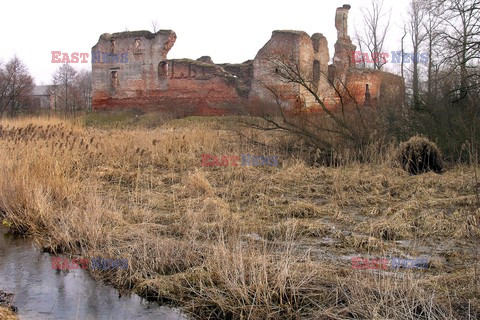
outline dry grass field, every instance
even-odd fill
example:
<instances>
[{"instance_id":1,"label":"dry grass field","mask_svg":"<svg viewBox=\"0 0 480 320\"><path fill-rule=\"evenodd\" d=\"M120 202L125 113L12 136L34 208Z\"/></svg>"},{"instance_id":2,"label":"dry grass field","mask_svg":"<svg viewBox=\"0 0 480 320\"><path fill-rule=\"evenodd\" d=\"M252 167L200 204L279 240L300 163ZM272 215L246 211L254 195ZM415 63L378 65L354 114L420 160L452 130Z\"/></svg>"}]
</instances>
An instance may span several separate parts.
<instances>
[{"instance_id":1,"label":"dry grass field","mask_svg":"<svg viewBox=\"0 0 480 320\"><path fill-rule=\"evenodd\" d=\"M226 319L480 319L480 212L477 208L475 169L464 165L451 165L444 174L428 173L412 177L396 164L395 147L371 164L348 163L340 167L315 167L306 165L301 156L287 151L289 142L285 137L272 135L263 139L282 141L283 149L253 145L226 128L236 126L232 118L191 118L170 121L156 128L87 126L79 122L39 118L0 121L0 216L14 231L30 235L38 246L53 253L73 257L127 258L130 269L105 272L92 271L93 276L125 290L132 290L143 296L179 306L197 318ZM428 269L353 270L350 257L379 258L415 258L421 256L430 258ZM205 167L201 164L202 154L221 155L278 155L279 167L228 166Z\"/></svg>"}]
</instances>

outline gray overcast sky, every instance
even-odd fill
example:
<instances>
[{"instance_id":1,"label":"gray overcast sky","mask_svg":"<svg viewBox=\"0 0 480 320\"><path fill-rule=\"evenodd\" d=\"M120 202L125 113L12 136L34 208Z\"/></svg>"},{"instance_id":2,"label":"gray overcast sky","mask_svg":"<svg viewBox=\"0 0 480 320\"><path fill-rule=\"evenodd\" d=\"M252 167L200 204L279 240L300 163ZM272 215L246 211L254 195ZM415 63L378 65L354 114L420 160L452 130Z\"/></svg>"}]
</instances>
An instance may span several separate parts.
<instances>
[{"instance_id":1,"label":"gray overcast sky","mask_svg":"<svg viewBox=\"0 0 480 320\"><path fill-rule=\"evenodd\" d=\"M51 51L74 52L89 52L102 33L111 33L124 31L145 30L153 31L152 21L157 21L157 29L170 29L176 32L177 40L167 58L190 58L195 59L203 55L210 55L215 63L238 63L254 58L257 52L269 39L273 30L282 29L304 30L310 35L316 32L323 33L328 39L331 57L336 39L336 30L334 25L335 9L346 3L351 5L349 20L349 33L353 40L354 26L361 27L362 18L361 7L369 5L369 0L333 0L327 1L315 0L245 0L239 1L205 0L147 1L141 0L129 1L91 0L73 1L33 1L17 0L1 2L0 37L0 61L5 62L15 54L27 65L37 84L50 83L52 73L60 66L51 62ZM391 28L387 36L386 52L400 49L400 26L404 17L409 0L384 0L385 9L392 9ZM76 69L91 68L90 59L88 64L72 64Z\"/></svg>"}]
</instances>

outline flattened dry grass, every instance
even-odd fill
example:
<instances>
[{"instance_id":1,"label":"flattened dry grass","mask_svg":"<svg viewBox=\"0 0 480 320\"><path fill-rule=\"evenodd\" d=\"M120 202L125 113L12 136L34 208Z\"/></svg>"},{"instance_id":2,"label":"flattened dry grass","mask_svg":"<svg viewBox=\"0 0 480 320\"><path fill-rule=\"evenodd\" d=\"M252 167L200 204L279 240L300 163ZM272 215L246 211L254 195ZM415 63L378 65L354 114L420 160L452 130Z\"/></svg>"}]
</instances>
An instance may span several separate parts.
<instances>
[{"instance_id":1,"label":"flattened dry grass","mask_svg":"<svg viewBox=\"0 0 480 320\"><path fill-rule=\"evenodd\" d=\"M129 269L106 272L92 271L94 276L151 298L173 303L191 312L193 317L232 319L423 319L464 319L480 317L478 261L480 211L475 210L475 181L472 167L456 166L441 175L430 173L411 177L388 158L369 164L348 163L340 168L308 167L298 155L281 148L270 148L254 145L223 128L223 120L232 128L232 119L199 121L192 118L171 122L153 129L99 129L54 119L4 120L0 122L0 213L16 231L31 235L38 245L53 253L84 257L125 258L129 259ZM421 255L431 256L431 269L374 272L363 270L352 270L349 257L416 257ZM205 153L216 155L278 155L280 167L201 167L201 156Z\"/></svg>"},{"instance_id":2,"label":"flattened dry grass","mask_svg":"<svg viewBox=\"0 0 480 320\"><path fill-rule=\"evenodd\" d=\"M5 320L17 320L18 318L9 308L1 307L0 305L0 319Z\"/></svg>"}]
</instances>

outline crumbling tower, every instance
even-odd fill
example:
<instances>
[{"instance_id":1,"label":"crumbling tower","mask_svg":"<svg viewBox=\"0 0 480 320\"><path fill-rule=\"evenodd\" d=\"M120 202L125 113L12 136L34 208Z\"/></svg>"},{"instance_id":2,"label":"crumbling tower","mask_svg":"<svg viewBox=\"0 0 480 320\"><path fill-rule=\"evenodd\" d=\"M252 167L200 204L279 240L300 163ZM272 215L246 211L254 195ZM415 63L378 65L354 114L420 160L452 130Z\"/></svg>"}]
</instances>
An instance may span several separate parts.
<instances>
[{"instance_id":1,"label":"crumbling tower","mask_svg":"<svg viewBox=\"0 0 480 320\"><path fill-rule=\"evenodd\" d=\"M334 47L335 49L333 63L330 67L329 74L330 80L345 82L348 70L355 67L355 63L352 58L357 46L353 45L353 44L348 34L348 13L351 6L346 4L336 9L335 22L335 26L337 30L337 40Z\"/></svg>"}]
</instances>

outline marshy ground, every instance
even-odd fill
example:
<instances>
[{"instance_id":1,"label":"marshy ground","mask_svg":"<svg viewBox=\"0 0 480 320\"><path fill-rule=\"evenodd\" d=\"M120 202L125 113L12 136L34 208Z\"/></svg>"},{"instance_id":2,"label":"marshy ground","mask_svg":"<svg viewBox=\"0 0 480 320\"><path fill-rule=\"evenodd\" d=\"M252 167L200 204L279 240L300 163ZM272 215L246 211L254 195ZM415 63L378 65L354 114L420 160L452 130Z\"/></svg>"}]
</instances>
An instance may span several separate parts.
<instances>
[{"instance_id":1,"label":"marshy ground","mask_svg":"<svg viewBox=\"0 0 480 320\"><path fill-rule=\"evenodd\" d=\"M291 152L294 142L283 136L248 131L258 140L276 141L278 147L268 147L252 143L229 130L236 125L235 118L191 118L170 121L160 126L127 125L108 125L97 119L89 127L77 122L43 118L0 121L0 216L12 230L31 235L38 246L56 254L85 258L128 258L129 270L92 271L93 276L125 290L132 290L144 296L179 306L197 318L244 319L480 319L480 212L477 205L475 167L451 164L444 174L429 173L413 176L402 170L396 160L394 145L389 153L379 154L377 163L363 164L352 162L339 167L308 167L300 153ZM429 269L353 270L351 257L374 258L429 258ZM202 154L237 156L243 154L279 156L279 167L229 166L202 167Z\"/></svg>"}]
</instances>

